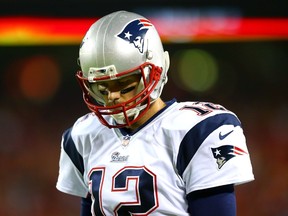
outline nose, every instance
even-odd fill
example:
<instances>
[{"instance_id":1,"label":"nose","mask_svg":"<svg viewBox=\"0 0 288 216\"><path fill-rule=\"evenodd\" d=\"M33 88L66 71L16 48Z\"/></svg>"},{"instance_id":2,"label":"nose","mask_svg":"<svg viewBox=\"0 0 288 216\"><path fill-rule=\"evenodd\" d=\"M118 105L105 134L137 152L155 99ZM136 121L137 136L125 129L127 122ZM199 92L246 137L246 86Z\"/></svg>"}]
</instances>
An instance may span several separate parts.
<instances>
[{"instance_id":1,"label":"nose","mask_svg":"<svg viewBox=\"0 0 288 216\"><path fill-rule=\"evenodd\" d=\"M114 103L118 101L120 98L120 91L109 91L108 95L108 99L110 103Z\"/></svg>"}]
</instances>

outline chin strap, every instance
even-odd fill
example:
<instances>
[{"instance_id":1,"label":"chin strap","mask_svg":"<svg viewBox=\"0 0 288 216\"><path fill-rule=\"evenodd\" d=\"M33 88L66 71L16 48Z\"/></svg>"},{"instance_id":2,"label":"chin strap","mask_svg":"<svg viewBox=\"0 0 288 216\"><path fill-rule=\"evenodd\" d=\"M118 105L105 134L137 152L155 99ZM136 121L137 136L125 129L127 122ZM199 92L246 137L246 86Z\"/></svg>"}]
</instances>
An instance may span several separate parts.
<instances>
[{"instance_id":1,"label":"chin strap","mask_svg":"<svg viewBox=\"0 0 288 216\"><path fill-rule=\"evenodd\" d=\"M130 121L132 121L138 117L142 110L146 108L147 106L147 104L143 104L145 105L140 105L136 107L126 111L126 113L127 117ZM115 120L117 124L127 124L125 116L123 112L122 113L114 114L112 116L114 120ZM130 120L130 118L134 118L132 119Z\"/></svg>"}]
</instances>

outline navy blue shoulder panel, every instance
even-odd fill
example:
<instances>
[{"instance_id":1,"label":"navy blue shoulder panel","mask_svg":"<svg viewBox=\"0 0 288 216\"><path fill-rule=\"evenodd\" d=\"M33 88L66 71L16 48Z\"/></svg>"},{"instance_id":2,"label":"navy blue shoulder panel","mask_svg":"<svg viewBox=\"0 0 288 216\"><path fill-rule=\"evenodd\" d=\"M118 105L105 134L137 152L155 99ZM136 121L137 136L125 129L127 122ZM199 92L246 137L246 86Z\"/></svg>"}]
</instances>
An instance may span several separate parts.
<instances>
[{"instance_id":1,"label":"navy blue shoulder panel","mask_svg":"<svg viewBox=\"0 0 288 216\"><path fill-rule=\"evenodd\" d=\"M239 119L235 116L231 114L227 113L222 113L224 114L218 114L214 116L209 117L195 125L194 127L189 130L182 140L179 148L179 152L177 158L177 162L176 166L179 173L181 177L185 169L203 142L209 135L211 133L216 129L223 125L228 125L241 126Z\"/></svg>"},{"instance_id":2,"label":"navy blue shoulder panel","mask_svg":"<svg viewBox=\"0 0 288 216\"><path fill-rule=\"evenodd\" d=\"M71 134L72 128L68 129L63 133L64 142L63 140L63 146L64 150L70 158L73 163L82 175L84 174L84 165L83 158L77 150L74 142L71 136Z\"/></svg>"}]
</instances>

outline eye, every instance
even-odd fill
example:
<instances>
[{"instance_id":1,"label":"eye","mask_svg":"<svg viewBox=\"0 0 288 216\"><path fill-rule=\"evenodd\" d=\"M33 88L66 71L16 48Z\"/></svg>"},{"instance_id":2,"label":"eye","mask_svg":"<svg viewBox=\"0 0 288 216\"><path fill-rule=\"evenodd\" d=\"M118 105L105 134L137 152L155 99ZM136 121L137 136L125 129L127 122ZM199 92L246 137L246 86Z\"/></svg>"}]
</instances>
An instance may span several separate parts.
<instances>
[{"instance_id":1,"label":"eye","mask_svg":"<svg viewBox=\"0 0 288 216\"><path fill-rule=\"evenodd\" d=\"M108 91L106 90L99 90L100 94L105 95L105 96L108 95Z\"/></svg>"},{"instance_id":2,"label":"eye","mask_svg":"<svg viewBox=\"0 0 288 216\"><path fill-rule=\"evenodd\" d=\"M120 92L121 94L125 94L135 89L135 86L132 86L121 90Z\"/></svg>"}]
</instances>

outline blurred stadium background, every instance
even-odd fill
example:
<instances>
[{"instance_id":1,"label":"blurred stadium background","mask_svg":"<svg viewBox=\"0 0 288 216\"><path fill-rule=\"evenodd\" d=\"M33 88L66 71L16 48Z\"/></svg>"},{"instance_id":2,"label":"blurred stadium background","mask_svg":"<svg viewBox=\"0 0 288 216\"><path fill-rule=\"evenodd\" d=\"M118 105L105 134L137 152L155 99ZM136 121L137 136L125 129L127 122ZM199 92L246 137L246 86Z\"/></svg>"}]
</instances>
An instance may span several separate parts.
<instances>
[{"instance_id":1,"label":"blurred stadium background","mask_svg":"<svg viewBox=\"0 0 288 216\"><path fill-rule=\"evenodd\" d=\"M169 100L175 97L180 100L208 101L221 104L237 113L241 120L246 134L256 178L254 182L237 187L239 216L288 216L288 110L288 9L286 0L274 1L265 6L263 1L242 1L238 3L229 1L201 1L179 0L175 1L161 0L146 0L138 2L128 0L99 2L95 0L68 1L1 0L0 15L0 92L1 96L0 107L0 166L1 170L0 187L0 215L11 216L68 216L79 215L79 199L59 192L54 188L58 173L58 164L61 134L66 128L71 126L78 117L88 111L82 100L81 92L73 74L79 69L77 65L78 49L81 40L89 26L101 16L113 11L123 9L141 13L154 22L163 38L165 49L169 51L172 65L169 72L169 81L164 90L163 99Z\"/></svg>"}]
</instances>

